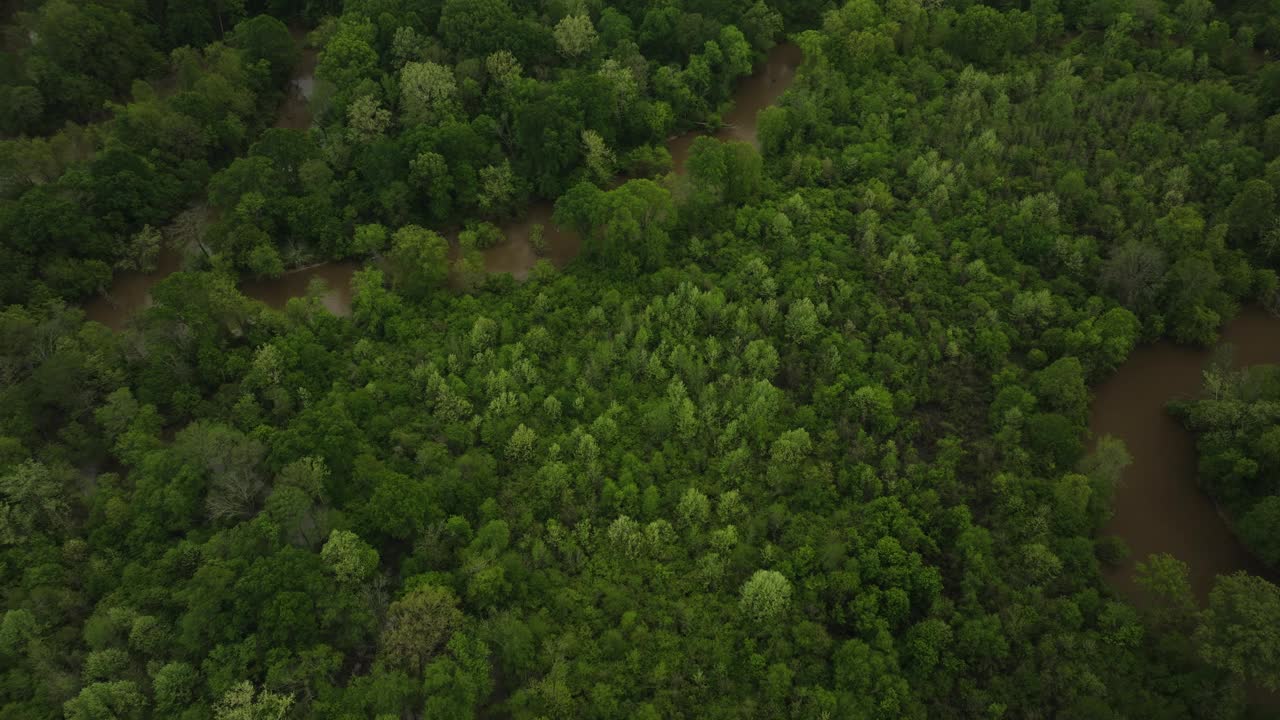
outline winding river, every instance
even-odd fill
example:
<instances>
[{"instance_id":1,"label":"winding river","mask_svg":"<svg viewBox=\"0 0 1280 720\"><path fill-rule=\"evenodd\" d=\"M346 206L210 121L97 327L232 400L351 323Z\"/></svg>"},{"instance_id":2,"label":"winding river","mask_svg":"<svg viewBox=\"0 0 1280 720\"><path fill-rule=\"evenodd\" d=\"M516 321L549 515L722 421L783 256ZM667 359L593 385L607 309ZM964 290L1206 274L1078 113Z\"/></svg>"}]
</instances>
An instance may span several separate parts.
<instances>
[{"instance_id":1,"label":"winding river","mask_svg":"<svg viewBox=\"0 0 1280 720\"><path fill-rule=\"evenodd\" d=\"M483 252L485 271L492 273L509 273L519 280L525 279L536 261L543 257L562 267L579 254L581 241L574 233L560 229L552 222L553 202L543 201L531 204L519 218L502 224L505 240ZM788 42L775 46L751 76L741 79L735 89L732 109L723 118L723 126L710 136L723 140L735 140L757 143L757 113L777 100L793 83L803 56L798 46ZM341 315L350 314L351 298L350 279L362 264L355 262L332 262L288 272L277 278L241 282L241 291L276 308L282 308L289 299L304 295L313 279L323 279L328 289L323 302L331 312ZM154 273L122 272L115 275L110 290L85 305L87 318L121 330L135 312L150 304L150 287L181 268L179 253L166 249ZM316 51L304 51L277 122L277 127L307 129L313 124L308 103L315 85ZM675 172L682 173L693 140L706 133L690 132L671 138L667 143ZM545 256L538 256L529 241L534 225L544 226Z\"/></svg>"},{"instance_id":2,"label":"winding river","mask_svg":"<svg viewBox=\"0 0 1280 720\"><path fill-rule=\"evenodd\" d=\"M1136 602L1143 598L1134 582L1134 565L1154 553L1169 553L1188 564L1193 592L1203 603L1217 575L1243 570L1269 576L1259 561L1246 551L1197 482L1197 457L1193 437L1164 410L1170 400L1195 397L1203 383L1203 373L1215 350L1193 348L1162 342L1136 349L1115 374L1095 388L1089 427L1094 438L1110 434L1123 440L1133 460L1114 496L1114 515L1101 534L1120 536L1131 549L1129 560L1105 571L1115 589ZM1238 366L1280 362L1280 319L1256 307L1245 309L1223 328L1220 342L1232 345L1232 362Z\"/></svg>"}]
</instances>

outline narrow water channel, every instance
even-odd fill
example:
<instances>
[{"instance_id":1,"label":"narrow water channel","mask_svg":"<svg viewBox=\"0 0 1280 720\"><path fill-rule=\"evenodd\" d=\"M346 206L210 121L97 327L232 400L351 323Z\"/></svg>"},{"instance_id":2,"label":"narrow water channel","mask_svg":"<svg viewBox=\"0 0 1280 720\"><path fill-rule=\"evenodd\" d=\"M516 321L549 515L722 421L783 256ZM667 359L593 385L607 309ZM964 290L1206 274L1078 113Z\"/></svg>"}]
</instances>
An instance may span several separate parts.
<instances>
[{"instance_id":1,"label":"narrow water channel","mask_svg":"<svg viewBox=\"0 0 1280 720\"><path fill-rule=\"evenodd\" d=\"M1105 572L1112 586L1133 601L1142 599L1134 580L1134 565L1155 553L1168 553L1189 564L1192 589L1203 604L1217 576L1241 570L1267 575L1260 562L1246 551L1197 482L1197 458L1193 436L1164 410L1170 400L1196 397L1203 382L1203 372L1216 352L1162 342L1136 349L1115 374L1095 388L1089 427L1094 438L1109 434L1123 440L1133 459L1115 493L1114 515L1101 534L1120 536L1132 550L1128 561ZM1280 319L1258 308L1247 308L1224 327L1220 342L1232 345L1232 360L1237 367L1280 362Z\"/></svg>"},{"instance_id":2,"label":"narrow water channel","mask_svg":"<svg viewBox=\"0 0 1280 720\"><path fill-rule=\"evenodd\" d=\"M315 88L315 75L318 64L318 49L306 46L307 30L295 27L290 30L291 35L302 50L300 60L296 66L275 126L279 128L306 130L311 127L313 120L310 104Z\"/></svg>"},{"instance_id":3,"label":"narrow water channel","mask_svg":"<svg viewBox=\"0 0 1280 720\"><path fill-rule=\"evenodd\" d=\"M501 225L505 240L483 252L485 270L490 273L508 273L523 281L536 261L544 257L560 268L578 255L582 241L574 233L560 229L552 222L553 202L543 201L531 204L520 218ZM735 89L733 109L723 117L723 126L711 137L757 143L757 112L777 101L793 82L802 59L801 48L789 42L775 46L753 74L740 80ZM241 291L278 309L291 298L304 295L313 278L323 279L330 288L323 302L335 314L349 314L351 298L350 279L361 266L354 262L332 262L294 271L273 279L242 282ZM180 268L179 253L166 250L155 273L117 273L109 291L85 304L88 318L120 330L134 313L150 304L149 288ZM314 88L317 53L312 49L304 49L276 126L304 130L312 125L309 101ZM708 133L690 132L672 138L667 143L675 172L682 173L693 139ZM543 225L546 251L540 258L529 241L534 226Z\"/></svg>"},{"instance_id":4,"label":"narrow water channel","mask_svg":"<svg viewBox=\"0 0 1280 720\"><path fill-rule=\"evenodd\" d=\"M792 43L783 43L772 48L765 60L751 75L741 79L735 87L733 108L722 118L722 126L710 136L723 141L740 141L757 144L758 130L757 118L759 111L775 103L794 81L797 70L803 58L800 48ZM504 223L501 227L506 241L484 251L484 266L488 273L508 273L523 281L539 257L529 242L533 225L543 225L546 247L545 258L561 268L579 254L582 240L574 233L559 228L551 221L555 205L548 200L531 204L521 218ZM683 174L690 147L695 139L709 133L691 131L668 139L666 146L671 155L674 173Z\"/></svg>"}]
</instances>

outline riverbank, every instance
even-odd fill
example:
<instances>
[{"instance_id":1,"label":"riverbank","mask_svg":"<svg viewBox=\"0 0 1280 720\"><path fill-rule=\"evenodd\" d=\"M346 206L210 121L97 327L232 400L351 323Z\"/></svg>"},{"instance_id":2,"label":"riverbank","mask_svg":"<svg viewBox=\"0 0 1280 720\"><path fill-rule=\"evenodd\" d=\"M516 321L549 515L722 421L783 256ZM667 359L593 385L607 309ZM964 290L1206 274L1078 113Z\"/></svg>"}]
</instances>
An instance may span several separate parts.
<instances>
[{"instance_id":1,"label":"riverbank","mask_svg":"<svg viewBox=\"0 0 1280 720\"><path fill-rule=\"evenodd\" d=\"M667 142L674 174L681 175L693 140L702 136L758 144L757 113L776 102L793 83L803 56L799 46L784 42L771 49L763 63L736 84L732 108L723 118L724 124L714 133L692 131L674 137ZM507 273L519 281L526 280L535 263L543 258L562 268L580 254L581 238L571 230L559 228L553 221L554 202L541 201L530 204L518 218L500 224L505 240L482 252L485 272L492 274ZM240 288L246 294L279 309L291 298L305 295L314 279L322 279L328 287L324 297L324 306L337 315L351 314L351 276L363 266L355 261L332 261L294 268L277 278L241 281ZM150 288L181 267L178 253L164 254L157 270L150 273L118 273L109 291L85 304L88 317L115 329L121 329L133 314L150 305ZM309 100L313 94L318 51L304 48L276 126L304 130L312 126ZM536 251L531 240L535 225L543 227L544 252ZM295 29L295 38L301 46L306 35ZM446 234L452 246L456 246L456 232Z\"/></svg>"},{"instance_id":2,"label":"riverbank","mask_svg":"<svg viewBox=\"0 0 1280 720\"><path fill-rule=\"evenodd\" d=\"M1104 571L1108 582L1131 601L1140 602L1143 598L1133 579L1136 563L1155 553L1168 553L1188 563L1193 592L1203 604L1217 576L1241 570L1266 576L1269 571L1243 547L1211 498L1200 489L1197 478L1198 461L1194 438L1165 409L1170 401L1194 397L1203 384L1203 371L1218 350L1180 346L1166 341L1136 349L1112 376L1095 388L1089 427L1094 439L1110 434L1123 440L1133 460L1124 472L1122 484L1115 491L1113 516L1099 534L1120 536L1130 548L1129 559ZM1238 367L1280 362L1280 319L1258 307L1245 308L1223 328L1219 345L1231 344L1233 364Z\"/></svg>"}]
</instances>

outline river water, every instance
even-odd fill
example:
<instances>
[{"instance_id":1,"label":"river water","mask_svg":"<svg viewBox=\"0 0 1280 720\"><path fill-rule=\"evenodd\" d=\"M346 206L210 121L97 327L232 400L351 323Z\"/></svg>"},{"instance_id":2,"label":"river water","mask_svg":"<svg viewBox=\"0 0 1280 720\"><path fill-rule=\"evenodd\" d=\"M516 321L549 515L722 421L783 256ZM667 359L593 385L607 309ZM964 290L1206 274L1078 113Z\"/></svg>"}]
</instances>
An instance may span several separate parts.
<instances>
[{"instance_id":1,"label":"river water","mask_svg":"<svg viewBox=\"0 0 1280 720\"><path fill-rule=\"evenodd\" d=\"M740 80L735 87L733 108L722 118L722 126L710 136L725 141L741 141L756 144L758 132L757 117L759 111L775 103L794 81L797 69L803 58L800 48L792 43L783 43L770 50L765 61L750 75ZM573 232L560 229L551 221L555 205L548 200L532 204L522 218L504 223L501 228L507 240L484 251L484 266L488 273L508 273L523 281L539 257L528 241L534 224L544 226L545 257L558 267L562 267L579 254L582 240ZM668 139L666 146L672 157L673 171L682 175L690 147L695 139L708 133L691 131Z\"/></svg>"},{"instance_id":2,"label":"river water","mask_svg":"<svg viewBox=\"0 0 1280 720\"><path fill-rule=\"evenodd\" d=\"M166 243L159 254L155 268L152 272L130 271L121 271L114 274L110 290L85 302L84 309L88 320L96 321L117 330L123 328L127 321L134 313L151 305L150 289L162 279L181 269L181 254Z\"/></svg>"},{"instance_id":3,"label":"river water","mask_svg":"<svg viewBox=\"0 0 1280 720\"><path fill-rule=\"evenodd\" d=\"M520 218L501 224L506 240L483 251L485 270L490 273L508 273L523 281L536 261L544 257L561 268L580 253L581 240L575 233L560 229L552 222L553 202L544 201L531 204ZM753 74L739 81L735 89L733 109L722 118L723 126L711 137L757 143L757 112L777 101L794 80L803 56L798 46L786 42L774 47ZM349 315L351 298L350 279L362 265L355 262L336 262L317 265L284 274L279 278L242 282L241 291L278 309L291 298L304 295L313 279L324 280L329 289L324 296L324 305L336 314ZM166 249L155 273L117 273L109 291L85 304L88 317L118 330L123 327L134 313L150 304L149 288L181 267L179 253ZM277 121L277 127L307 130L313 124L309 101L314 89L318 54L311 48L304 51ZM690 132L671 138L667 143L676 173L682 173L692 140L707 133ZM534 225L544 226L545 255L539 256L529 241ZM295 31L295 40L303 37Z\"/></svg>"},{"instance_id":4,"label":"river water","mask_svg":"<svg viewBox=\"0 0 1280 720\"><path fill-rule=\"evenodd\" d=\"M290 32L295 41L302 49L300 60L296 66L275 126L281 128L304 130L310 129L313 120L310 105L315 86L315 75L318 63L318 49L306 46L306 29L294 27Z\"/></svg>"},{"instance_id":5,"label":"river water","mask_svg":"<svg viewBox=\"0 0 1280 720\"><path fill-rule=\"evenodd\" d=\"M1154 553L1168 553L1188 563L1193 591L1203 603L1217 575L1243 570L1269 576L1259 561L1246 551L1197 482L1197 458L1193 437L1164 410L1170 400L1196 397L1203 382L1203 371L1213 357L1214 350L1193 348L1162 342L1136 349L1118 371L1095 389L1089 426L1093 436L1112 435L1123 440L1133 460L1114 496L1114 515L1101 534L1121 536L1131 550L1130 560L1105 571L1110 584L1131 600L1143 599L1133 580L1134 564ZM1238 366L1280 362L1280 319L1258 308L1247 308L1223 328L1221 342L1232 345L1232 361Z\"/></svg>"}]
</instances>

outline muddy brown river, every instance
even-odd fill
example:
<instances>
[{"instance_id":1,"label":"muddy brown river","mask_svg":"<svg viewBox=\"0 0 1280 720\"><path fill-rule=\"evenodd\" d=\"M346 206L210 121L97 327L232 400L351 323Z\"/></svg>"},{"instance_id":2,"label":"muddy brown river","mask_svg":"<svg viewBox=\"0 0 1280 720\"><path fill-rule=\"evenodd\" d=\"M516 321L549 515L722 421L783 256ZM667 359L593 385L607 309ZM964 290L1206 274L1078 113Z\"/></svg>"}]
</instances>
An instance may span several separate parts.
<instances>
[{"instance_id":1,"label":"muddy brown river","mask_svg":"<svg viewBox=\"0 0 1280 720\"><path fill-rule=\"evenodd\" d=\"M552 221L553 203L546 201L531 204L521 218L501 224L506 240L483 252L485 270L490 273L508 273L523 281L536 261L544 257L561 268L579 254L581 242L575 233L559 229ZM803 56L798 46L788 42L774 47L753 74L739 81L736 87L733 108L723 118L723 126L710 136L723 140L757 141L757 112L777 101L793 82ZM329 289L324 297L324 305L335 314L349 314L351 298L350 278L362 266L355 262L333 262L289 272L278 278L243 282L240 287L245 294L280 309L291 298L304 295L314 278L324 280ZM109 291L85 304L88 318L120 330L134 313L150 304L149 288L181 267L179 253L166 249L155 273L117 273ZM317 52L305 48L276 125L296 129L308 129L312 123L309 102L314 89ZM676 173L682 173L692 140L707 133L691 132L671 138L667 143ZM544 226L545 255L539 257L528 240L533 228L537 224Z\"/></svg>"},{"instance_id":2,"label":"muddy brown river","mask_svg":"<svg viewBox=\"0 0 1280 720\"><path fill-rule=\"evenodd\" d=\"M1236 538L1208 496L1197 487L1197 459L1193 438L1164 409L1169 400L1196 397L1203 382L1203 371L1215 352L1210 349L1195 349L1163 342L1136 349L1115 374L1095 389L1089 426L1094 437L1111 434L1123 440L1133 460L1115 494L1114 515L1101 534L1121 536L1131 550L1130 560L1105 572L1110 583L1129 599L1142 599L1133 579L1134 564L1154 553L1169 553L1188 564L1193 591L1203 603L1217 575L1241 570L1270 575ZM1224 327L1220 342L1232 344L1234 365L1241 366L1280 362L1280 319L1258 308L1247 308Z\"/></svg>"}]
</instances>

